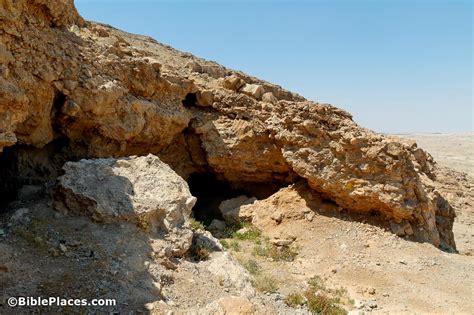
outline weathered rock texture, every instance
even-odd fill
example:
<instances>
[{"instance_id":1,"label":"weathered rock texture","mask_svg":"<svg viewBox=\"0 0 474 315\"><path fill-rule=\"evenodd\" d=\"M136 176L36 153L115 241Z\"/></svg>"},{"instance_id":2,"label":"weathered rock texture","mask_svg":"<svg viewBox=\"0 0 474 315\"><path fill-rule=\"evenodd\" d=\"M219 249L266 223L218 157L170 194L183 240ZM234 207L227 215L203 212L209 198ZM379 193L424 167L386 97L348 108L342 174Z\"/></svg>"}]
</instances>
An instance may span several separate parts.
<instances>
[{"instance_id":1,"label":"weathered rock texture","mask_svg":"<svg viewBox=\"0 0 474 315\"><path fill-rule=\"evenodd\" d=\"M69 150L85 157L95 157L156 154L183 177L198 171L212 172L232 183L262 182L288 184L299 178L306 179L311 188L351 211L383 213L388 219L396 222L407 221L415 229L419 230L420 239L447 248L455 248L451 231L454 213L451 207L436 190L432 182L435 178L432 159L414 144L402 143L359 127L348 113L331 105L314 103L274 85L165 46L148 37L132 35L103 25L82 21L70 0L50 1L0 0L0 148L17 144L41 147L57 138L69 140Z\"/></svg>"},{"instance_id":2,"label":"weathered rock texture","mask_svg":"<svg viewBox=\"0 0 474 315\"><path fill-rule=\"evenodd\" d=\"M84 160L77 162L67 162L64 166L65 174L59 178L59 183L54 194L54 205L56 209L73 214L89 216L95 220L109 222L122 220L135 222L155 236L164 238L175 247L170 250L175 254L184 254L190 246L192 241L192 232L189 228L188 220L196 200L190 193L187 183L166 164L160 161L158 157L151 155L147 156L117 159L111 158L106 159Z\"/></svg>"}]
</instances>

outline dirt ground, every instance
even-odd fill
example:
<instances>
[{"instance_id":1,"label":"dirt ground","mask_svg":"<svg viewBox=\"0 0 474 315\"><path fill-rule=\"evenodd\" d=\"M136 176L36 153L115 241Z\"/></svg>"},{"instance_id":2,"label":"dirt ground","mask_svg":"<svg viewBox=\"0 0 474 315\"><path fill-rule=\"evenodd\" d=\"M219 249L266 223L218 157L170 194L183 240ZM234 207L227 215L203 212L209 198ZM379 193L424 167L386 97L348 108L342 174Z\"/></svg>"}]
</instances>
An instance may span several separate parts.
<instances>
[{"instance_id":1,"label":"dirt ground","mask_svg":"<svg viewBox=\"0 0 474 315\"><path fill-rule=\"evenodd\" d=\"M354 313L371 312L379 314L470 314L474 308L473 296L474 270L474 258L471 254L474 235L472 227L473 220L472 209L468 209L458 217L463 219L457 222L457 231L464 231L464 234L456 235L456 239L462 249L460 254L446 253L429 244L416 243L396 236L385 229L364 221L337 214L318 213L309 221L305 215L307 211L305 199L299 194L298 189L289 188L281 192L277 202L272 204L278 209L290 209L291 216L284 214L281 223L277 224L269 219L272 213L265 213L265 209L257 209L257 219L253 222L266 233L278 235L284 239L296 238L292 245L297 255L293 262L275 261L271 258L255 255L257 245L252 241L246 241L239 250L230 250L245 263L253 260L260 266L261 272L272 278L278 283L279 291L285 296L292 293L304 292L308 280L315 276L326 278L328 287L341 287L346 288L353 303Z\"/></svg>"}]
</instances>

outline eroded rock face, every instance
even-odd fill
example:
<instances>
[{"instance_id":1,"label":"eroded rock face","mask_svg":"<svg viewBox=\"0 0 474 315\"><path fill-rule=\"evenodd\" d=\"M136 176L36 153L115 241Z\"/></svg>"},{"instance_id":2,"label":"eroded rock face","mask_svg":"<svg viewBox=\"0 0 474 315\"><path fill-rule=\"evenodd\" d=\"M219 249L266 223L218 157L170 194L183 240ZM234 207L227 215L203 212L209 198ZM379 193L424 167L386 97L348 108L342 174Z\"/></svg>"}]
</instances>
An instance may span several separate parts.
<instances>
[{"instance_id":1,"label":"eroded rock face","mask_svg":"<svg viewBox=\"0 0 474 315\"><path fill-rule=\"evenodd\" d=\"M289 184L300 178L306 179L311 188L349 210L363 213L380 212L396 224L406 222L419 231L420 240L449 248L455 247L451 231L454 211L433 186L435 175L432 158L413 143L402 143L359 127L348 113L330 105L311 102L282 88L160 44L148 37L132 35L98 24L83 21L78 15L71 1L52 1L0 0L1 15L0 80L0 148L17 144L41 147L59 137L67 139L70 144L69 150L85 157L99 157L156 154L184 178L193 172L206 171L215 173L222 179L235 183L255 182Z\"/></svg>"},{"instance_id":2,"label":"eroded rock face","mask_svg":"<svg viewBox=\"0 0 474 315\"><path fill-rule=\"evenodd\" d=\"M191 244L192 233L188 226L188 220L196 200L191 194L186 182L156 156L148 156L124 158L118 159L110 158L106 159L82 160L78 162L67 162L64 166L65 174L59 178L59 183L54 194L54 205L57 210L77 215L89 216L96 221L112 222L121 220L135 222L155 236L165 238L176 246L174 254L185 253Z\"/></svg>"}]
</instances>

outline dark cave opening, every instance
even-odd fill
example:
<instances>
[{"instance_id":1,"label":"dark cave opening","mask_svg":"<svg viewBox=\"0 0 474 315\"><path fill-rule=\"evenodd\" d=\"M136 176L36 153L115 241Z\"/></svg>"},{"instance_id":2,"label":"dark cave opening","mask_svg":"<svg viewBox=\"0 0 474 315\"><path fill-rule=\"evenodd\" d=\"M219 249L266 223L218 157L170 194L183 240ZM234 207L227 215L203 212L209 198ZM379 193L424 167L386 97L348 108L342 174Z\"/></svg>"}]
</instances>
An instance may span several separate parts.
<instances>
[{"instance_id":1,"label":"dark cave opening","mask_svg":"<svg viewBox=\"0 0 474 315\"><path fill-rule=\"evenodd\" d=\"M184 107L196 107L197 105L197 94L195 93L188 93L185 97L185 98L182 102L182 103Z\"/></svg>"},{"instance_id":2,"label":"dark cave opening","mask_svg":"<svg viewBox=\"0 0 474 315\"><path fill-rule=\"evenodd\" d=\"M212 173L193 173L188 180L188 184L192 195L196 197L197 201L193 209L193 215L195 219L207 225L209 225L213 219L223 220L222 216L219 210L219 206L222 201L242 195L247 193L242 189L233 189L229 183L219 179Z\"/></svg>"},{"instance_id":3,"label":"dark cave opening","mask_svg":"<svg viewBox=\"0 0 474 315\"><path fill-rule=\"evenodd\" d=\"M56 134L60 134L59 129L60 131L60 121L59 117L61 113L61 109L65 103L67 98L64 94L58 91L56 91L53 101L52 107L51 110L51 114L53 125L53 130L54 130Z\"/></svg>"},{"instance_id":4,"label":"dark cave opening","mask_svg":"<svg viewBox=\"0 0 474 315\"><path fill-rule=\"evenodd\" d=\"M53 115L58 114L61 108L64 104L66 100L66 95L60 92L56 92L55 96L54 96L52 109Z\"/></svg>"},{"instance_id":5,"label":"dark cave opening","mask_svg":"<svg viewBox=\"0 0 474 315\"><path fill-rule=\"evenodd\" d=\"M13 201L17 200L19 191L25 186L38 186L42 187L49 182L54 182L58 176L62 175L62 165L69 159L67 147L68 143L67 139L59 138L42 148L38 148L25 145L15 145L11 147L6 147L0 155L0 213L4 212L8 210L8 204Z\"/></svg>"},{"instance_id":6,"label":"dark cave opening","mask_svg":"<svg viewBox=\"0 0 474 315\"><path fill-rule=\"evenodd\" d=\"M221 202L230 199L243 195L245 195L250 198L254 197L258 199L265 199L277 191L282 187L282 183L265 183L243 182L231 182L218 178L214 173L208 172L202 173L193 173L188 179L188 184L192 195L196 197L197 201L193 209L193 215L196 220L208 225L212 222L213 219L223 220L222 214L220 213L219 206Z\"/></svg>"},{"instance_id":7,"label":"dark cave opening","mask_svg":"<svg viewBox=\"0 0 474 315\"><path fill-rule=\"evenodd\" d=\"M15 147L6 147L0 155L0 213L4 211L5 208L8 203L15 200L19 187L21 187L20 181L18 177L18 173L15 152Z\"/></svg>"}]
</instances>

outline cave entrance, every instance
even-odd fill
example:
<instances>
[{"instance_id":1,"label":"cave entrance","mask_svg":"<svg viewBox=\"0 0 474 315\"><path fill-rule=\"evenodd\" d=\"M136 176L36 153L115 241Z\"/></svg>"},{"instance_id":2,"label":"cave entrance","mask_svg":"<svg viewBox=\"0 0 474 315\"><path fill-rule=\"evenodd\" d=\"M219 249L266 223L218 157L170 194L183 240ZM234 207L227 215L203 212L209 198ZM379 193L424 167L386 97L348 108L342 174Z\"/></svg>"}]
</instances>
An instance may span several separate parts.
<instances>
[{"instance_id":1,"label":"cave entrance","mask_svg":"<svg viewBox=\"0 0 474 315\"><path fill-rule=\"evenodd\" d=\"M6 207L8 203L15 200L18 190L21 186L20 180L19 180L16 160L16 156L14 147L6 147L0 155L0 213L6 211Z\"/></svg>"},{"instance_id":2,"label":"cave entrance","mask_svg":"<svg viewBox=\"0 0 474 315\"><path fill-rule=\"evenodd\" d=\"M193 215L195 219L207 225L211 223L213 219L224 220L218 206L223 201L244 195L250 198L254 197L258 199L263 199L267 198L279 190L284 185L279 182L231 182L220 179L213 173L209 172L203 173L193 173L188 179L188 184L192 195L196 197L197 201L193 209Z\"/></svg>"},{"instance_id":3,"label":"cave entrance","mask_svg":"<svg viewBox=\"0 0 474 315\"><path fill-rule=\"evenodd\" d=\"M190 108L191 107L196 107L197 105L197 94L195 93L188 93L185 97L185 98L182 102L183 106L186 107Z\"/></svg>"},{"instance_id":4,"label":"cave entrance","mask_svg":"<svg viewBox=\"0 0 474 315\"><path fill-rule=\"evenodd\" d=\"M193 209L193 215L195 219L207 225L209 225L213 219L223 220L222 216L219 209L219 206L222 201L236 197L244 194L248 196L247 192L242 189L234 189L228 182L218 179L213 173L193 173L188 180L188 184L192 195L196 197L197 201Z\"/></svg>"},{"instance_id":5,"label":"cave entrance","mask_svg":"<svg viewBox=\"0 0 474 315\"><path fill-rule=\"evenodd\" d=\"M10 147L6 147L0 155L0 213L4 212L8 210L8 204L18 199L18 192L24 187L29 185L28 189L38 188L42 189L47 182L54 182L58 176L62 174L62 166L66 161L71 159L68 155L66 148L69 142L65 139L59 138L42 148L37 148L25 145L15 145ZM21 200L25 202L31 200Z\"/></svg>"}]
</instances>

